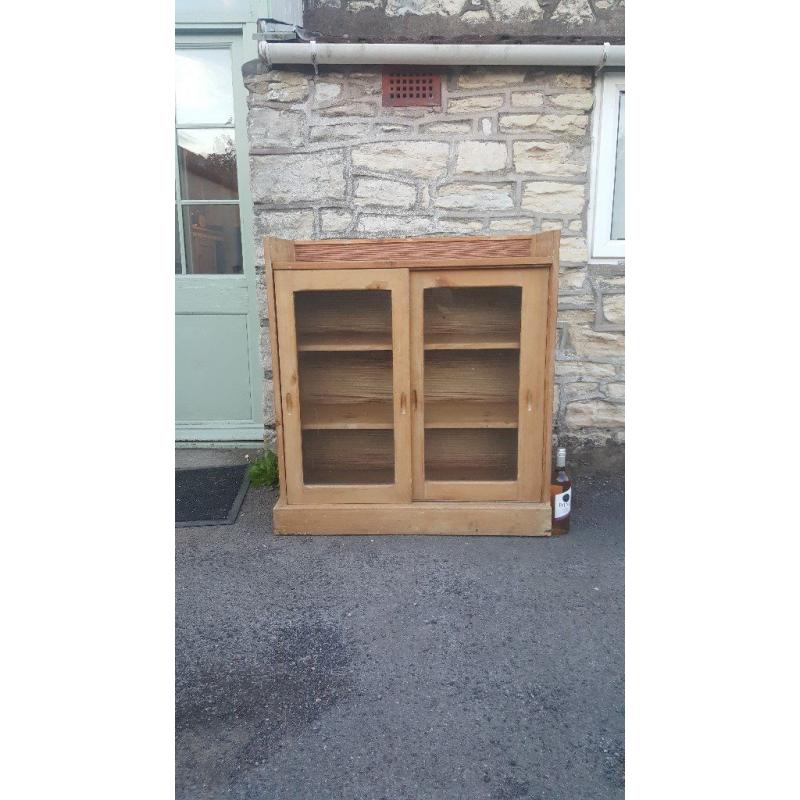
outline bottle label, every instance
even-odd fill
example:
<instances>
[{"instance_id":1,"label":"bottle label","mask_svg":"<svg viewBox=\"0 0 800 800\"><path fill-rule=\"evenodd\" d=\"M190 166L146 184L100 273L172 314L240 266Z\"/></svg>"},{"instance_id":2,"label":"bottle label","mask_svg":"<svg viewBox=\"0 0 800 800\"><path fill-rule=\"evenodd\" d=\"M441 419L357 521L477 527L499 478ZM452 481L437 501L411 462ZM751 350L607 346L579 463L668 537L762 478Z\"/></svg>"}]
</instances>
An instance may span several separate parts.
<instances>
[{"instance_id":1,"label":"bottle label","mask_svg":"<svg viewBox=\"0 0 800 800\"><path fill-rule=\"evenodd\" d=\"M571 488L561 493L554 495L554 519L561 519L569 515L571 508L572 489Z\"/></svg>"}]
</instances>

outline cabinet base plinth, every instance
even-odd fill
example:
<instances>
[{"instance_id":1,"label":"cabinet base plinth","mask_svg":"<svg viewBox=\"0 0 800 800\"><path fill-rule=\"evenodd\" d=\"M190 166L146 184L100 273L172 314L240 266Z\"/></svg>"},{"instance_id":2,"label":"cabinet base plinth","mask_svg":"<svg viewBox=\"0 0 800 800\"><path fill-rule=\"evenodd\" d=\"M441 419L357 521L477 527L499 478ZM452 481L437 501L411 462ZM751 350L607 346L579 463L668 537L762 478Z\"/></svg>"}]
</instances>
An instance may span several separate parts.
<instances>
[{"instance_id":1,"label":"cabinet base plinth","mask_svg":"<svg viewBox=\"0 0 800 800\"><path fill-rule=\"evenodd\" d=\"M282 498L274 507L273 516L274 532L278 534L311 535L380 535L403 534L524 536L551 536L551 508L549 503L517 502L417 502L398 504L363 504L287 505Z\"/></svg>"}]
</instances>

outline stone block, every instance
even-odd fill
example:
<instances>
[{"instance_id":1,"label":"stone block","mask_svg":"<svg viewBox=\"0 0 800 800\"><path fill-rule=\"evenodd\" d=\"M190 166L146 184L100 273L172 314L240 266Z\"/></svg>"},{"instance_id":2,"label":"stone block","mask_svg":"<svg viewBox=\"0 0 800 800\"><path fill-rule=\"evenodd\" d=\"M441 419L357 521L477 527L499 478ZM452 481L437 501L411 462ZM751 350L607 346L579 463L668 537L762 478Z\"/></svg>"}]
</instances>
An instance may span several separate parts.
<instances>
[{"instance_id":1,"label":"stone block","mask_svg":"<svg viewBox=\"0 0 800 800\"><path fill-rule=\"evenodd\" d=\"M442 122L423 125L421 129L425 135L460 135L469 134L472 130L472 123L468 121L460 121L456 122Z\"/></svg>"},{"instance_id":2,"label":"stone block","mask_svg":"<svg viewBox=\"0 0 800 800\"><path fill-rule=\"evenodd\" d=\"M462 0L387 0L385 11L386 16L393 17L404 16L408 14L415 15L429 15L452 16L458 15L461 11L463 6Z\"/></svg>"},{"instance_id":3,"label":"stone block","mask_svg":"<svg viewBox=\"0 0 800 800\"><path fill-rule=\"evenodd\" d=\"M542 214L576 215L582 212L585 200L585 185L572 184L544 181L536 181L523 184L522 207L531 211Z\"/></svg>"},{"instance_id":4,"label":"stone block","mask_svg":"<svg viewBox=\"0 0 800 800\"><path fill-rule=\"evenodd\" d=\"M532 133L544 131L555 133L561 133L571 136L583 136L586 132L588 124L588 116L571 114L516 114L510 113L500 115L499 126L501 132L512 133Z\"/></svg>"},{"instance_id":5,"label":"stone block","mask_svg":"<svg viewBox=\"0 0 800 800\"><path fill-rule=\"evenodd\" d=\"M425 141L393 141L361 145L352 149L352 162L354 166L376 172L404 174L424 178L442 177L446 173L449 150L449 145L443 142Z\"/></svg>"},{"instance_id":6,"label":"stone block","mask_svg":"<svg viewBox=\"0 0 800 800\"><path fill-rule=\"evenodd\" d=\"M608 383L605 388L607 396L611 399L620 401L624 401L625 388L625 384L620 382L616 382L612 383Z\"/></svg>"},{"instance_id":7,"label":"stone block","mask_svg":"<svg viewBox=\"0 0 800 800\"><path fill-rule=\"evenodd\" d=\"M577 326L569 326L569 339L573 350L580 358L598 359L602 360L609 359L624 359L624 334L592 330L590 327Z\"/></svg>"},{"instance_id":8,"label":"stone block","mask_svg":"<svg viewBox=\"0 0 800 800\"><path fill-rule=\"evenodd\" d=\"M305 99L309 93L309 82L303 74L291 71L277 70L272 70L268 73L251 76L246 80L246 85L250 92L256 95L262 96L267 100L275 102L298 102Z\"/></svg>"},{"instance_id":9,"label":"stone block","mask_svg":"<svg viewBox=\"0 0 800 800\"><path fill-rule=\"evenodd\" d=\"M500 88L521 84L525 81L526 69L510 69L506 68L480 69L465 71L458 77L458 89L467 89Z\"/></svg>"},{"instance_id":10,"label":"stone block","mask_svg":"<svg viewBox=\"0 0 800 800\"><path fill-rule=\"evenodd\" d=\"M623 427L625 422L624 413L624 406L597 399L570 403L567 405L565 423L568 428L608 428Z\"/></svg>"},{"instance_id":11,"label":"stone block","mask_svg":"<svg viewBox=\"0 0 800 800\"><path fill-rule=\"evenodd\" d=\"M248 135L251 146L256 147L298 147L302 145L305 137L305 115L301 112L276 109L268 107L254 107L249 110L248 117Z\"/></svg>"},{"instance_id":12,"label":"stone block","mask_svg":"<svg viewBox=\"0 0 800 800\"><path fill-rule=\"evenodd\" d=\"M582 288L586 281L587 273L585 267L579 268L565 268L562 266L560 270L559 281L559 288L565 290L577 290Z\"/></svg>"},{"instance_id":13,"label":"stone block","mask_svg":"<svg viewBox=\"0 0 800 800\"><path fill-rule=\"evenodd\" d=\"M432 218L419 216L377 215L361 214L357 224L358 233L389 235L404 235L428 233L432 231L433 223Z\"/></svg>"},{"instance_id":14,"label":"stone block","mask_svg":"<svg viewBox=\"0 0 800 800\"><path fill-rule=\"evenodd\" d=\"M558 301L558 308L559 312L566 310L582 310L591 311L591 321L594 321L595 296L593 292L587 291L569 291L560 286L560 291Z\"/></svg>"},{"instance_id":15,"label":"stone block","mask_svg":"<svg viewBox=\"0 0 800 800\"><path fill-rule=\"evenodd\" d=\"M347 230L353 223L352 213L335 209L323 209L320 214L321 220L321 226L323 234L332 233L340 233Z\"/></svg>"},{"instance_id":16,"label":"stone block","mask_svg":"<svg viewBox=\"0 0 800 800\"><path fill-rule=\"evenodd\" d=\"M552 14L551 19L565 24L570 27L578 27L594 21L595 17L594 13L588 0L560 0Z\"/></svg>"},{"instance_id":17,"label":"stone block","mask_svg":"<svg viewBox=\"0 0 800 800\"><path fill-rule=\"evenodd\" d=\"M369 125L360 123L340 123L338 124L312 126L310 133L310 137L312 141L334 141L360 139L367 137L369 133Z\"/></svg>"},{"instance_id":18,"label":"stone block","mask_svg":"<svg viewBox=\"0 0 800 800\"><path fill-rule=\"evenodd\" d=\"M326 104L337 98L341 93L342 89L342 85L338 83L320 81L314 82L314 105Z\"/></svg>"},{"instance_id":19,"label":"stone block","mask_svg":"<svg viewBox=\"0 0 800 800\"><path fill-rule=\"evenodd\" d=\"M603 314L607 322L617 324L624 324L625 318L625 294L616 294L614 295L604 295L602 304L603 310Z\"/></svg>"},{"instance_id":20,"label":"stone block","mask_svg":"<svg viewBox=\"0 0 800 800\"><path fill-rule=\"evenodd\" d=\"M490 210L503 210L513 208L514 184L452 183L439 187L435 203L436 208L451 209Z\"/></svg>"},{"instance_id":21,"label":"stone block","mask_svg":"<svg viewBox=\"0 0 800 800\"><path fill-rule=\"evenodd\" d=\"M565 89L590 89L592 85L592 72L586 69L580 70L555 72L547 68L533 70L528 74L526 82L533 88L540 88L549 92Z\"/></svg>"},{"instance_id":22,"label":"stone block","mask_svg":"<svg viewBox=\"0 0 800 800\"><path fill-rule=\"evenodd\" d=\"M361 206L384 206L406 208L410 208L416 203L416 187L410 184L389 180L370 178L358 178L355 185L354 204Z\"/></svg>"},{"instance_id":23,"label":"stone block","mask_svg":"<svg viewBox=\"0 0 800 800\"><path fill-rule=\"evenodd\" d=\"M584 262L588 260L588 250L585 239L581 238L569 237L566 238L562 237L560 241L560 260L564 262Z\"/></svg>"},{"instance_id":24,"label":"stone block","mask_svg":"<svg viewBox=\"0 0 800 800\"><path fill-rule=\"evenodd\" d=\"M568 361L557 360L555 366L555 373L557 378L570 378L574 380L587 380L592 381L600 379L611 378L615 377L615 370L612 365L606 364L572 360Z\"/></svg>"},{"instance_id":25,"label":"stone block","mask_svg":"<svg viewBox=\"0 0 800 800\"><path fill-rule=\"evenodd\" d=\"M252 178L251 183L254 203L262 203L268 205L284 205L294 203L319 202L343 199L345 191L344 155L339 149L321 152L263 156L252 156L251 161Z\"/></svg>"},{"instance_id":26,"label":"stone block","mask_svg":"<svg viewBox=\"0 0 800 800\"><path fill-rule=\"evenodd\" d=\"M538 1L539 0L491 0L491 4L495 19L502 20L511 20L517 18L522 18L527 21L540 20L544 17L544 13Z\"/></svg>"},{"instance_id":27,"label":"stone block","mask_svg":"<svg viewBox=\"0 0 800 800\"><path fill-rule=\"evenodd\" d=\"M511 103L512 107L518 107L535 108L543 106L544 96L541 92L524 91L512 92L511 97Z\"/></svg>"},{"instance_id":28,"label":"stone block","mask_svg":"<svg viewBox=\"0 0 800 800\"><path fill-rule=\"evenodd\" d=\"M479 95L477 96L454 98L448 98L447 111L450 113L463 113L476 112L498 109L504 104L504 97L501 95Z\"/></svg>"},{"instance_id":29,"label":"stone block","mask_svg":"<svg viewBox=\"0 0 800 800\"><path fill-rule=\"evenodd\" d=\"M371 117L376 115L377 111L377 105L373 103L358 102L357 102L322 108L316 112L319 116L328 118L333 117L353 116L364 117Z\"/></svg>"},{"instance_id":30,"label":"stone block","mask_svg":"<svg viewBox=\"0 0 800 800\"><path fill-rule=\"evenodd\" d=\"M586 165L580 155L573 154L571 144L564 142L542 141L518 141L513 143L513 155L514 167L517 172L527 172L564 177L569 177L584 174L586 170Z\"/></svg>"},{"instance_id":31,"label":"stone block","mask_svg":"<svg viewBox=\"0 0 800 800\"><path fill-rule=\"evenodd\" d=\"M550 101L555 105L561 107L578 111L587 111L591 109L593 105L593 97L591 92L582 92L584 93L554 95L550 97Z\"/></svg>"},{"instance_id":32,"label":"stone block","mask_svg":"<svg viewBox=\"0 0 800 800\"><path fill-rule=\"evenodd\" d=\"M491 15L484 8L483 10L473 11L465 11L460 17L460 22L467 24L478 25L485 24L492 21Z\"/></svg>"},{"instance_id":33,"label":"stone block","mask_svg":"<svg viewBox=\"0 0 800 800\"><path fill-rule=\"evenodd\" d=\"M254 216L256 239L256 260L258 264L264 264L263 237L270 236L292 239L312 239L314 234L314 212L310 210L276 211L256 207Z\"/></svg>"},{"instance_id":34,"label":"stone block","mask_svg":"<svg viewBox=\"0 0 800 800\"><path fill-rule=\"evenodd\" d=\"M435 232L446 234L469 234L481 232L483 229L483 223L479 220L470 220L472 219L462 220L445 218L438 221L435 226Z\"/></svg>"},{"instance_id":35,"label":"stone block","mask_svg":"<svg viewBox=\"0 0 800 800\"><path fill-rule=\"evenodd\" d=\"M503 218L491 220L489 227L492 232L503 233L503 232L512 233L529 233L533 232L533 220L530 218Z\"/></svg>"},{"instance_id":36,"label":"stone block","mask_svg":"<svg viewBox=\"0 0 800 800\"><path fill-rule=\"evenodd\" d=\"M567 403L579 400L583 400L595 398L600 396L599 384L595 382L581 382L568 383L563 385L563 394L564 398Z\"/></svg>"},{"instance_id":37,"label":"stone block","mask_svg":"<svg viewBox=\"0 0 800 800\"><path fill-rule=\"evenodd\" d=\"M500 171L506 169L507 159L507 148L504 142L465 141L458 144L457 149L456 173L484 173Z\"/></svg>"}]
</instances>

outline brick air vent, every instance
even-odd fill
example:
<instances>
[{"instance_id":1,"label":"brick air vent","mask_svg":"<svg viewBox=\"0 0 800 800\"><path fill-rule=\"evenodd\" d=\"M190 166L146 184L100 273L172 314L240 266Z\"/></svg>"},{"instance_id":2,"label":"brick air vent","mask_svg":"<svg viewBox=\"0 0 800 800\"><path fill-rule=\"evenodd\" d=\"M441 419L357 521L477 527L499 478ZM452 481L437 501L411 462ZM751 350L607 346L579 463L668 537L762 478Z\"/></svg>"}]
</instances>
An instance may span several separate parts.
<instances>
[{"instance_id":1,"label":"brick air vent","mask_svg":"<svg viewBox=\"0 0 800 800\"><path fill-rule=\"evenodd\" d=\"M383 70L382 93L382 100L383 106L395 107L416 106L441 106L441 77L430 72L411 69L395 68L387 68Z\"/></svg>"}]
</instances>

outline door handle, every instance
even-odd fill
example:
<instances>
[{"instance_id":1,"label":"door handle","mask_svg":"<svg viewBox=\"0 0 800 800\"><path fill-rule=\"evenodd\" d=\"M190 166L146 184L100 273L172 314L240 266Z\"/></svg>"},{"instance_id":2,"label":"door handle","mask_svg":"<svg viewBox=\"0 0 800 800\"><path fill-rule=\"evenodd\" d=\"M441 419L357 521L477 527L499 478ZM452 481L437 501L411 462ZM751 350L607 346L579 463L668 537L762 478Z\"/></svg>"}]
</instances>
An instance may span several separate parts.
<instances>
[{"instance_id":1,"label":"door handle","mask_svg":"<svg viewBox=\"0 0 800 800\"><path fill-rule=\"evenodd\" d=\"M416 412L417 408L417 394L416 390L412 390L411 397L412 411Z\"/></svg>"},{"instance_id":2,"label":"door handle","mask_svg":"<svg viewBox=\"0 0 800 800\"><path fill-rule=\"evenodd\" d=\"M286 411L287 415L291 415L293 412L293 402L291 393L286 393L285 399Z\"/></svg>"},{"instance_id":3,"label":"door handle","mask_svg":"<svg viewBox=\"0 0 800 800\"><path fill-rule=\"evenodd\" d=\"M405 415L407 411L407 398L404 392L400 396L400 414Z\"/></svg>"},{"instance_id":4,"label":"door handle","mask_svg":"<svg viewBox=\"0 0 800 800\"><path fill-rule=\"evenodd\" d=\"M533 396L531 390L527 390L527 408L528 412L532 411L533 400Z\"/></svg>"}]
</instances>

